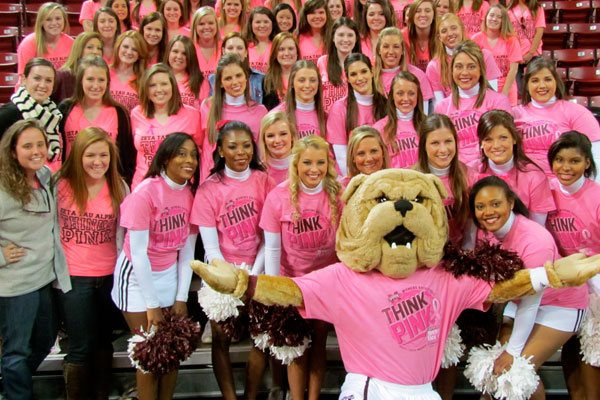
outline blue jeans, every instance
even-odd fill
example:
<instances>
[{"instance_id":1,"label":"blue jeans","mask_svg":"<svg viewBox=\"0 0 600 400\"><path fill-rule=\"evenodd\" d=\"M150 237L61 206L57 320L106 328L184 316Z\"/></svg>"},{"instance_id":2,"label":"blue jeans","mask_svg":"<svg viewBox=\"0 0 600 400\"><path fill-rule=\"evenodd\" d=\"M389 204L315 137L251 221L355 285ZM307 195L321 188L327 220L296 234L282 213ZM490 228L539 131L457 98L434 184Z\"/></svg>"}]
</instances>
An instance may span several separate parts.
<instances>
[{"instance_id":1,"label":"blue jeans","mask_svg":"<svg viewBox=\"0 0 600 400\"><path fill-rule=\"evenodd\" d=\"M87 277L71 276L72 290L67 293L60 292L58 297L61 316L64 321L68 339L68 350L65 360L69 363L82 365L88 362L95 351L102 349L109 350L112 354L112 343L111 339L114 316L118 311L111 298L110 294L113 283L113 275L98 277Z\"/></svg>"},{"instance_id":2,"label":"blue jeans","mask_svg":"<svg viewBox=\"0 0 600 400\"><path fill-rule=\"evenodd\" d=\"M33 390L32 375L44 359L48 355L56 337L56 328L52 289L50 284L31 293L12 297L0 297L0 335L3 340L2 346L1 369L3 380L4 390L8 400L28 400L33 398Z\"/></svg>"}]
</instances>

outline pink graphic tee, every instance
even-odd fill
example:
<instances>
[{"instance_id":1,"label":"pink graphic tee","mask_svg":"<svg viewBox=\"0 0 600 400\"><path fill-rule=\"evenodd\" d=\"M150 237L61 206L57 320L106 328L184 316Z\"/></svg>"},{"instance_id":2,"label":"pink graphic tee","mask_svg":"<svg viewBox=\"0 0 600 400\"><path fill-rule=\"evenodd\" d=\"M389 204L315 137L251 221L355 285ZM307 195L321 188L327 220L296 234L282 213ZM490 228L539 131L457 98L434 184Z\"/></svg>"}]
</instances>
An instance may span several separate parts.
<instances>
[{"instance_id":1,"label":"pink graphic tee","mask_svg":"<svg viewBox=\"0 0 600 400\"><path fill-rule=\"evenodd\" d=\"M102 7L101 1L95 2L91 0L85 0L82 4L80 13L79 20L80 25L83 25L83 20L88 20L93 21L95 13L98 10Z\"/></svg>"},{"instance_id":2,"label":"pink graphic tee","mask_svg":"<svg viewBox=\"0 0 600 400\"><path fill-rule=\"evenodd\" d=\"M211 57L208 59L205 58L199 45L195 43L196 51L198 59L199 67L206 81L209 76L215 73L216 69L216 65L220 57L220 51L216 50L211 53ZM217 50L219 47L217 45Z\"/></svg>"},{"instance_id":3,"label":"pink graphic tee","mask_svg":"<svg viewBox=\"0 0 600 400\"><path fill-rule=\"evenodd\" d=\"M347 96L334 103L328 114L327 125L326 139L328 143L332 144L347 145L350 132L346 132L347 101ZM368 125L372 126L375 122L372 109L374 109L372 105L368 106L357 103L358 116L357 119L357 126Z\"/></svg>"},{"instance_id":4,"label":"pink graphic tee","mask_svg":"<svg viewBox=\"0 0 600 400\"><path fill-rule=\"evenodd\" d=\"M423 96L423 100L427 101L428 100L434 97L432 87L425 73L420 69L410 64L407 65L407 70L417 77L419 81L421 91ZM380 76L383 86L385 90L386 97L389 93L393 79L400 71L399 69L392 71L388 71L382 70Z\"/></svg>"},{"instance_id":5,"label":"pink graphic tee","mask_svg":"<svg viewBox=\"0 0 600 400\"><path fill-rule=\"evenodd\" d=\"M208 97L209 90L208 81L207 77L204 79L197 97L194 94L189 87L188 76L187 76L178 83L178 87L183 104L191 107L196 110L200 111L200 101Z\"/></svg>"},{"instance_id":6,"label":"pink graphic tee","mask_svg":"<svg viewBox=\"0 0 600 400\"><path fill-rule=\"evenodd\" d=\"M100 127L107 132L113 141L115 141L118 131L118 119L116 109L110 106L103 106L100 112L94 121L88 121L83 112L81 105L79 104L74 106L69 114L65 123L64 133L65 139L64 147L65 151L65 157L69 154L73 143L79 131L90 126Z\"/></svg>"},{"instance_id":7,"label":"pink graphic tee","mask_svg":"<svg viewBox=\"0 0 600 400\"><path fill-rule=\"evenodd\" d=\"M373 48L370 37L365 38L361 39L361 49L363 54L370 59L370 60L373 66L375 62L375 56L373 50Z\"/></svg>"},{"instance_id":8,"label":"pink graphic tee","mask_svg":"<svg viewBox=\"0 0 600 400\"><path fill-rule=\"evenodd\" d=\"M422 71L425 72L428 65L431 59L430 51L428 46L423 50L417 46L415 54L416 58L414 65ZM403 38L405 45L405 53L409 58L406 60L410 61L410 48L411 44L409 39L408 28L406 27L402 29Z\"/></svg>"},{"instance_id":9,"label":"pink graphic tee","mask_svg":"<svg viewBox=\"0 0 600 400\"><path fill-rule=\"evenodd\" d=\"M280 184L281 182L285 181L288 177L289 170L287 169L277 169L270 165L267 165L267 173L272 180L273 182L273 187Z\"/></svg>"},{"instance_id":10,"label":"pink graphic tee","mask_svg":"<svg viewBox=\"0 0 600 400\"><path fill-rule=\"evenodd\" d=\"M556 206L556 211L550 212L546 224L547 229L551 232L556 241L561 255L565 256L580 252L590 256L600 253L600 185L586 178L584 185L574 195L568 195L562 192L557 179L552 179L550 185Z\"/></svg>"},{"instance_id":11,"label":"pink graphic tee","mask_svg":"<svg viewBox=\"0 0 600 400\"><path fill-rule=\"evenodd\" d=\"M449 175L439 176L448 194L448 197L442 200L443 204L445 208L449 226L449 241L457 245L461 244L464 237L464 227L459 224L455 217L453 208L455 199ZM479 178L479 175L476 170L463 164L466 173L467 183L467 194L470 188L476 183ZM466 198L462 201L469 201Z\"/></svg>"},{"instance_id":12,"label":"pink graphic tee","mask_svg":"<svg viewBox=\"0 0 600 400\"><path fill-rule=\"evenodd\" d=\"M182 249L190 233L197 233L197 228L190 225L190 216L193 200L193 196L189 187L179 190L172 189L161 176L143 180L121 204L121 226L130 230L149 230L149 242L147 252L151 265L152 271L162 271L168 269L177 261L178 251ZM129 237L129 232L126 233L123 249L128 259L132 261Z\"/></svg>"},{"instance_id":13,"label":"pink graphic tee","mask_svg":"<svg viewBox=\"0 0 600 400\"><path fill-rule=\"evenodd\" d=\"M508 11L509 18L518 37L520 43L522 55L524 55L530 51L533 39L535 35L536 28L546 28L544 7L539 6L534 20L528 7L522 8L520 4ZM540 41L539 47L535 51L533 55L542 55L542 41Z\"/></svg>"},{"instance_id":14,"label":"pink graphic tee","mask_svg":"<svg viewBox=\"0 0 600 400\"><path fill-rule=\"evenodd\" d=\"M405 121L398 119L397 124L396 135L392 142L390 141L386 132L384 132L384 128L388 121L389 117L385 117L377 122L372 126L378 130L382 138L387 146L390 158L390 163L392 168L410 168L417 163L419 138L412 121Z\"/></svg>"},{"instance_id":15,"label":"pink graphic tee","mask_svg":"<svg viewBox=\"0 0 600 400\"><path fill-rule=\"evenodd\" d=\"M262 54L259 54L254 44L255 43L249 43L248 48L248 58L250 65L250 67L263 73L266 73L268 67L270 54L272 45L270 42L267 47Z\"/></svg>"},{"instance_id":16,"label":"pink graphic tee","mask_svg":"<svg viewBox=\"0 0 600 400\"><path fill-rule=\"evenodd\" d=\"M293 280L303 293L304 307L299 309L303 317L320 319L334 324L345 369L349 373L356 373L402 385L421 385L433 381L439 370L447 337L452 326L462 311L468 308L484 311L488 306L484 303L491 290L491 284L469 277L456 279L439 267L417 269L411 276L401 279L390 278L375 270L363 273L355 272L341 262ZM361 323L356 323L359 315Z\"/></svg>"},{"instance_id":17,"label":"pink graphic tee","mask_svg":"<svg viewBox=\"0 0 600 400\"><path fill-rule=\"evenodd\" d=\"M490 7L489 2L483 1L481 6L478 11L474 11L471 6L464 6L455 14L460 18L464 25L467 38L471 38L474 34L481 31L482 24L488 11Z\"/></svg>"},{"instance_id":18,"label":"pink graphic tee","mask_svg":"<svg viewBox=\"0 0 600 400\"><path fill-rule=\"evenodd\" d=\"M85 212L82 215L73 200L73 194L70 184L65 180L60 180L58 186L57 209L61 243L66 255L70 276L107 276L113 273L117 257L116 235L117 223L117 218L113 210L108 183L105 183L100 191L92 200L88 200Z\"/></svg>"},{"instance_id":19,"label":"pink graphic tee","mask_svg":"<svg viewBox=\"0 0 600 400\"><path fill-rule=\"evenodd\" d=\"M35 33L31 33L24 38L20 43L17 49L18 69L18 74L23 76L26 63L31 59L39 56L52 62L55 69L58 69L64 65L70 53L74 39L66 34L61 32L58 43L54 49L47 48L47 53L43 56L37 54Z\"/></svg>"},{"instance_id":20,"label":"pink graphic tee","mask_svg":"<svg viewBox=\"0 0 600 400\"><path fill-rule=\"evenodd\" d=\"M347 80L345 76L345 73L342 69L342 82L337 87L331 82L329 80L327 69L328 55L322 55L317 62L317 66L320 72L323 88L323 103L325 112L329 112L334 103L341 98L347 96L348 88Z\"/></svg>"},{"instance_id":21,"label":"pink graphic tee","mask_svg":"<svg viewBox=\"0 0 600 400\"><path fill-rule=\"evenodd\" d=\"M314 43L311 34L301 34L298 38L299 46L300 50L300 54L302 54L302 59L309 60L313 61L316 65L318 59L325 53L324 47L324 43L317 47Z\"/></svg>"},{"instance_id":22,"label":"pink graphic tee","mask_svg":"<svg viewBox=\"0 0 600 400\"><path fill-rule=\"evenodd\" d=\"M213 174L201 185L195 197L191 220L192 223L201 227L216 227L218 232L220 250L226 261L238 264L244 262L249 265L253 264L263 236L262 230L258 226L267 194L274 184L265 172L253 170L250 177L245 181L239 181L226 176L220 177Z\"/></svg>"},{"instance_id":23,"label":"pink graphic tee","mask_svg":"<svg viewBox=\"0 0 600 400\"><path fill-rule=\"evenodd\" d=\"M260 226L264 231L281 234L281 266L280 275L292 277L301 276L338 261L335 251L335 234L337 226L332 226L329 197L325 190L315 194L308 194L300 191L298 195L298 203L301 217L294 219L296 210L292 204L288 181L287 180L277 186L268 194L260 221ZM338 216L342 212L341 203L338 203Z\"/></svg>"},{"instance_id":24,"label":"pink graphic tee","mask_svg":"<svg viewBox=\"0 0 600 400\"><path fill-rule=\"evenodd\" d=\"M111 68L110 71L110 86L109 90L113 99L123 105L127 110L131 112L131 110L140 104L139 96L136 90L131 86L130 82L121 82L119 79L115 70Z\"/></svg>"},{"instance_id":25,"label":"pink graphic tee","mask_svg":"<svg viewBox=\"0 0 600 400\"><path fill-rule=\"evenodd\" d=\"M316 110L308 111L296 109L295 113L297 129L297 134L298 140L305 136L312 135L316 135L321 136L321 133L319 129L319 122L317 112ZM286 102L282 102L272 110L282 111L285 112L286 108Z\"/></svg>"}]
</instances>

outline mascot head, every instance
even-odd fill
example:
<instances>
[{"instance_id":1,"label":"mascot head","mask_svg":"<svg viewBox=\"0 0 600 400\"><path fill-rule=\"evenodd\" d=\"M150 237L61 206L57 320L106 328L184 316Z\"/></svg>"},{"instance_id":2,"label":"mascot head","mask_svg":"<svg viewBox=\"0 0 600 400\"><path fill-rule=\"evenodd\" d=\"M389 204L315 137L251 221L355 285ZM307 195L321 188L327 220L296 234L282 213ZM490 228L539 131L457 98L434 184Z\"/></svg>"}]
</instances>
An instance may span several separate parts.
<instances>
[{"instance_id":1,"label":"mascot head","mask_svg":"<svg viewBox=\"0 0 600 400\"><path fill-rule=\"evenodd\" d=\"M336 249L339 259L352 269L361 272L377 269L385 275L395 278L409 277L417 268L434 266L440 261L447 238L448 228L446 212L441 199L448 196L442 182L435 176L405 169L385 169L369 175L358 175L352 179L343 195L342 199L346 204L343 211L337 233Z\"/></svg>"}]
</instances>

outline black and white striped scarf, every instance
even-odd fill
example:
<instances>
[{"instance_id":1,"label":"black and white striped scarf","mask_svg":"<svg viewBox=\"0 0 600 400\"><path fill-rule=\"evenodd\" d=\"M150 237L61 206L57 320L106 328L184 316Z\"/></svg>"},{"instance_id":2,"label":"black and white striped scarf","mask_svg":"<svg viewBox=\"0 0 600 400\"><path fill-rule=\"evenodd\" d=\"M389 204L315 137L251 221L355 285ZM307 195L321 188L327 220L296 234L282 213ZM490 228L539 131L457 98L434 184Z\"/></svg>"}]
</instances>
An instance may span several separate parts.
<instances>
[{"instance_id":1,"label":"black and white striped scarf","mask_svg":"<svg viewBox=\"0 0 600 400\"><path fill-rule=\"evenodd\" d=\"M59 123L62 119L62 115L53 101L48 98L42 105L33 99L24 86L22 86L11 96L11 100L23 115L23 119L37 119L46 132L49 143L48 149L49 161L55 161L60 155L61 150L60 139L60 135L58 131Z\"/></svg>"}]
</instances>

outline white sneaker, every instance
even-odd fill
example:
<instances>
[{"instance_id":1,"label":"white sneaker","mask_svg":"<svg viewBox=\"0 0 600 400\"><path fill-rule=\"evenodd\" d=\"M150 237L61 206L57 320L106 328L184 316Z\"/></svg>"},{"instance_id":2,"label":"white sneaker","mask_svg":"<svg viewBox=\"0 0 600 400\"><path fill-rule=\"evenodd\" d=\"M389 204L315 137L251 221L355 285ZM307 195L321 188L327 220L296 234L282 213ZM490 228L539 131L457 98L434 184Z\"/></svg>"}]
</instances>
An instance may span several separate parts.
<instances>
[{"instance_id":1,"label":"white sneaker","mask_svg":"<svg viewBox=\"0 0 600 400\"><path fill-rule=\"evenodd\" d=\"M278 387L275 387L271 388L267 398L267 400L284 400L285 391L281 389L283 388Z\"/></svg>"},{"instance_id":2,"label":"white sneaker","mask_svg":"<svg viewBox=\"0 0 600 400\"><path fill-rule=\"evenodd\" d=\"M211 327L210 322L207 322L204 329L202 333L201 339L202 343L207 344L211 344L212 342L212 331Z\"/></svg>"}]
</instances>

